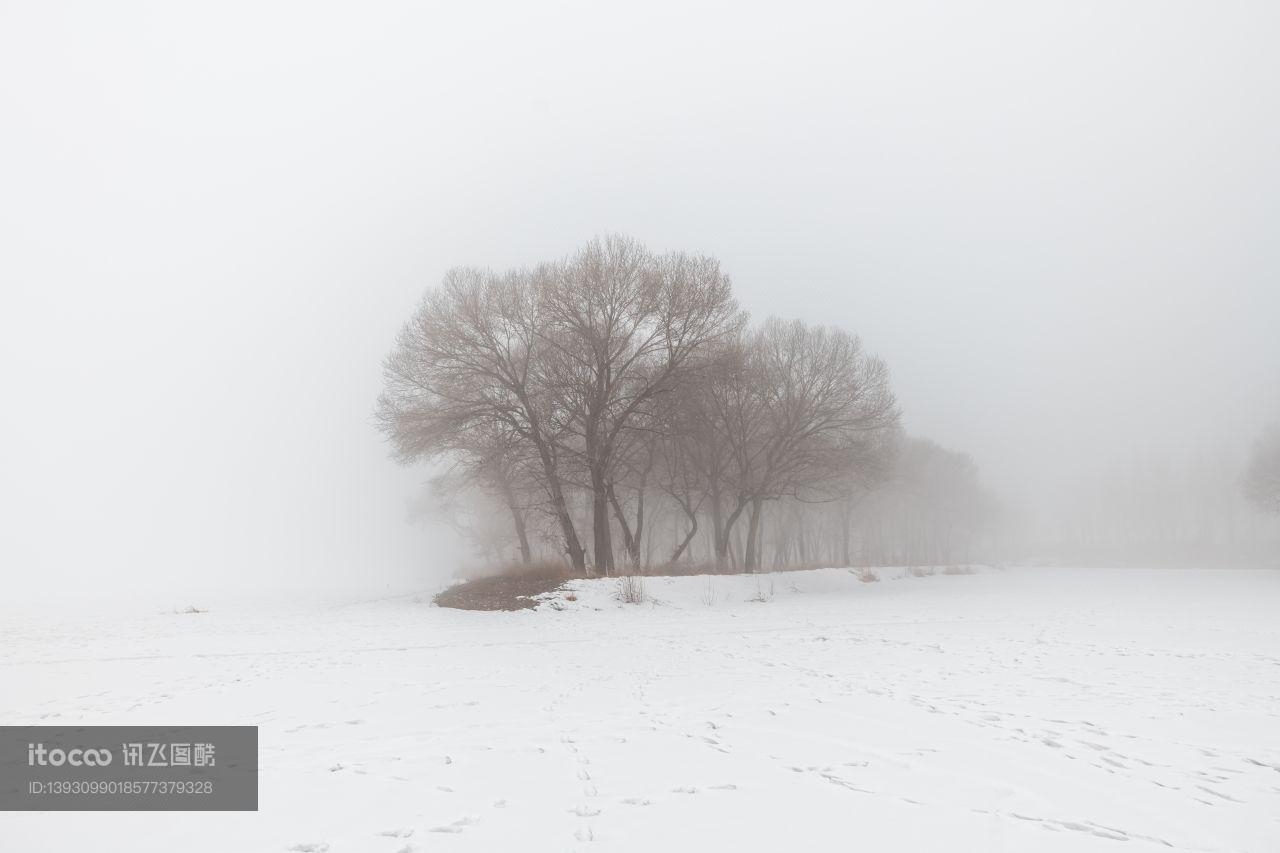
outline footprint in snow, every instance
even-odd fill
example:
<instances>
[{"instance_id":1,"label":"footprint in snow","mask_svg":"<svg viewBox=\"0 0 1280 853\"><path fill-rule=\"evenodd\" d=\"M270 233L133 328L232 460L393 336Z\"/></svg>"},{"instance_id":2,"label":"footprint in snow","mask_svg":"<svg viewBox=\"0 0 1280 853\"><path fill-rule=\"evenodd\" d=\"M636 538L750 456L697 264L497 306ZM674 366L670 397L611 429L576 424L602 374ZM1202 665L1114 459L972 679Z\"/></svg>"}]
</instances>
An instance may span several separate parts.
<instances>
[{"instance_id":1,"label":"footprint in snow","mask_svg":"<svg viewBox=\"0 0 1280 853\"><path fill-rule=\"evenodd\" d=\"M287 849L296 853L326 853L329 849L329 844L324 842L314 842L312 843L300 843L294 845Z\"/></svg>"},{"instance_id":2,"label":"footprint in snow","mask_svg":"<svg viewBox=\"0 0 1280 853\"><path fill-rule=\"evenodd\" d=\"M460 833L465 827L475 823L474 819L470 817L463 817L450 824L443 825L431 828L430 831L440 833Z\"/></svg>"},{"instance_id":3,"label":"footprint in snow","mask_svg":"<svg viewBox=\"0 0 1280 853\"><path fill-rule=\"evenodd\" d=\"M397 829L386 830L376 833L380 836L398 838L407 838L412 836L415 831L411 828L399 828Z\"/></svg>"}]
</instances>

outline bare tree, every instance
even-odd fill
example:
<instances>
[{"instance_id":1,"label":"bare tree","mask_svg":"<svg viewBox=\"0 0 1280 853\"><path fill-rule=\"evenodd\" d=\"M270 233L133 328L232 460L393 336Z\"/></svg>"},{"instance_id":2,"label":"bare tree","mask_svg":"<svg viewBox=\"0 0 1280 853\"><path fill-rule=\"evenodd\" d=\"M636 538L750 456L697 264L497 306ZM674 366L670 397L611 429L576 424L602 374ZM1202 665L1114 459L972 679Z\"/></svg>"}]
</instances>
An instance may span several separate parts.
<instances>
[{"instance_id":1,"label":"bare tree","mask_svg":"<svg viewBox=\"0 0 1280 853\"><path fill-rule=\"evenodd\" d=\"M565 428L557 391L548 380L546 337L541 332L545 319L541 297L543 272L516 272L501 276L480 269L451 270L440 288L430 291L402 331L384 367L385 389L379 400L378 418L399 459L405 462L448 454L484 457L492 435L501 434L525 443L537 464L562 535L565 553L575 570L585 568L585 555L570 514L562 477L562 452Z\"/></svg>"},{"instance_id":2,"label":"bare tree","mask_svg":"<svg viewBox=\"0 0 1280 853\"><path fill-rule=\"evenodd\" d=\"M696 415L696 408L690 405L689 392L696 392L700 386L698 382L691 382L671 400L668 417L664 421L665 431L657 449L657 463L659 487L679 509L688 523L687 531L678 541L668 559L669 563L676 563L684 556L699 530L699 512L709 493L709 472L714 473L715 468L703 455L714 452L711 443L700 429L702 425Z\"/></svg>"},{"instance_id":3,"label":"bare tree","mask_svg":"<svg viewBox=\"0 0 1280 853\"><path fill-rule=\"evenodd\" d=\"M834 553L841 566L852 565L852 539L855 514L864 500L890 482L898 462L903 440L901 429L896 426L877 432L855 447L855 456L838 485L839 495L837 529L839 540L839 551Z\"/></svg>"},{"instance_id":4,"label":"bare tree","mask_svg":"<svg viewBox=\"0 0 1280 853\"><path fill-rule=\"evenodd\" d=\"M838 329L770 319L761 327L740 337L724 350L704 390L706 417L716 440L729 448L725 474L737 501L718 530L717 559L726 562L732 528L745 510L750 509L744 561L747 570L758 569L763 501L789 496L802 500L832 500L840 494L839 485L861 465L867 465L883 445L885 433L897 428L898 414L884 362L863 352L859 339Z\"/></svg>"},{"instance_id":5,"label":"bare tree","mask_svg":"<svg viewBox=\"0 0 1280 853\"><path fill-rule=\"evenodd\" d=\"M1246 497L1265 512L1280 513L1280 424L1273 424L1255 442L1244 477L1243 484Z\"/></svg>"},{"instance_id":6,"label":"bare tree","mask_svg":"<svg viewBox=\"0 0 1280 853\"><path fill-rule=\"evenodd\" d=\"M716 260L683 254L656 255L628 238L605 236L561 262L504 274L474 269L455 269L427 296L401 332L385 366L385 388L378 405L378 418L400 461L444 457L452 474L439 482L457 490L478 489L505 507L513 534L499 550L514 542L523 561L532 559L534 529L546 541L549 521L572 568L606 574L615 569L615 526L632 569L667 547L671 563L687 555L706 514L711 518L712 549L721 568L732 560L757 570L767 541L776 563L816 560L841 532L848 562L850 518L860 496L882 477L897 437L898 414L883 362L865 353L856 337L836 329L773 319L749 331ZM583 522L593 527L589 551L577 534ZM764 508L772 500L781 510L766 526Z\"/></svg>"},{"instance_id":7,"label":"bare tree","mask_svg":"<svg viewBox=\"0 0 1280 853\"><path fill-rule=\"evenodd\" d=\"M633 240L614 235L593 241L566 262L549 267L544 294L546 322L539 332L553 353L560 398L569 414L566 425L578 435L592 503L594 563L598 574L613 569L609 490L617 448L624 431L635 427L646 417L645 409L656 397L672 389L698 353L736 330L743 320L731 295L730 283L713 258L675 253L657 257Z\"/></svg>"},{"instance_id":8,"label":"bare tree","mask_svg":"<svg viewBox=\"0 0 1280 853\"><path fill-rule=\"evenodd\" d=\"M641 546L645 530L646 512L646 496L650 486L650 479L658 459L660 434L658 425L652 424L643 428L626 430L620 436L610 477L606 487L608 498L623 536L624 548L630 569L639 568L641 561ZM626 505L632 505L634 515L629 517ZM618 492L624 492L621 500Z\"/></svg>"}]
</instances>

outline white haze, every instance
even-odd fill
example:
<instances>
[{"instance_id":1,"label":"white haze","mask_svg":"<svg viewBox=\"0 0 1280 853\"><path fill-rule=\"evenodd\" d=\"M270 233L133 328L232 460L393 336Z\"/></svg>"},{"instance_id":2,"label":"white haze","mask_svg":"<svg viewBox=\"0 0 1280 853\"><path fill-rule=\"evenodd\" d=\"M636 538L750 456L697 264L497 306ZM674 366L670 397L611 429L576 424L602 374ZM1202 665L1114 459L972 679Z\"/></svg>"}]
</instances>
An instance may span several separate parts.
<instances>
[{"instance_id":1,"label":"white haze","mask_svg":"<svg viewBox=\"0 0 1280 853\"><path fill-rule=\"evenodd\" d=\"M395 467L371 421L382 359L421 293L454 264L520 265L565 254L598 232L624 231L660 249L685 248L719 256L752 316L785 315L851 328L889 362L908 430L970 453L1008 505L1029 516L1052 515L1083 478L1125 459L1244 447L1267 420L1280 419L1280 58L1280 14L1273 3L725 4L58 3L12 1L0 5L0 388L0 567L15 598L61 592L183 595L248 587L398 589L449 573L466 551L446 527L406 524L406 505L428 473Z\"/></svg>"}]
</instances>

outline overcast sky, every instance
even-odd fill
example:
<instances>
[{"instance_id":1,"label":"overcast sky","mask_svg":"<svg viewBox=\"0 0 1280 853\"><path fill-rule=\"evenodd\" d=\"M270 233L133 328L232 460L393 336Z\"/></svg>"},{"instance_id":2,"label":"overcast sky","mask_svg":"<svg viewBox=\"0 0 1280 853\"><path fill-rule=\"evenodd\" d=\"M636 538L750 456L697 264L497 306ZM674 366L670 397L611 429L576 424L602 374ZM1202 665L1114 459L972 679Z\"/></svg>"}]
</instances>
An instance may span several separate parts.
<instances>
[{"instance_id":1,"label":"overcast sky","mask_svg":"<svg viewBox=\"0 0 1280 853\"><path fill-rule=\"evenodd\" d=\"M0 427L0 565L6 578L66 589L359 583L380 590L451 570L461 551L446 531L405 525L405 503L426 474L394 466L371 422L382 358L422 292L454 264L505 266L561 256L599 232L624 231L660 249L685 248L719 256L747 310L847 326L889 362L909 430L970 453L1007 500L1027 508L1103 459L1219 441L1246 443L1280 408L1280 5L1268 2L697 4L522 3L71 3L4 0L0 5L0 347L4 407Z\"/></svg>"}]
</instances>

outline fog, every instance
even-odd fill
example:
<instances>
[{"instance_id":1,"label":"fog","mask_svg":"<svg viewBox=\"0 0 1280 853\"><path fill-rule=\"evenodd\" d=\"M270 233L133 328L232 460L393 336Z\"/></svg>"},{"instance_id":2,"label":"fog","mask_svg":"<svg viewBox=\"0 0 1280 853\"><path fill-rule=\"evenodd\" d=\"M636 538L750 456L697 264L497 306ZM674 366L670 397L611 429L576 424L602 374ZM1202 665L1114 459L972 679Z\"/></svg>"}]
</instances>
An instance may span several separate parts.
<instances>
[{"instance_id":1,"label":"fog","mask_svg":"<svg viewBox=\"0 0 1280 853\"><path fill-rule=\"evenodd\" d=\"M1280 12L1270 3L877 4L756 8L733 3L606 8L599 4L90 4L11 2L0 8L0 372L5 404L0 429L0 565L15 596L161 593L171 599L229 590L406 589L442 578L470 557L446 523L408 524L408 508L431 471L395 465L371 414L382 383L381 362L423 292L457 264L504 268L561 257L598 233L626 232L661 250L688 249L719 257L747 311L844 326L887 361L907 431L969 453L1010 512L1034 532L1092 499L1086 486L1120 467L1210 457L1229 481L1258 431L1280 417L1280 163Z\"/></svg>"}]
</instances>

